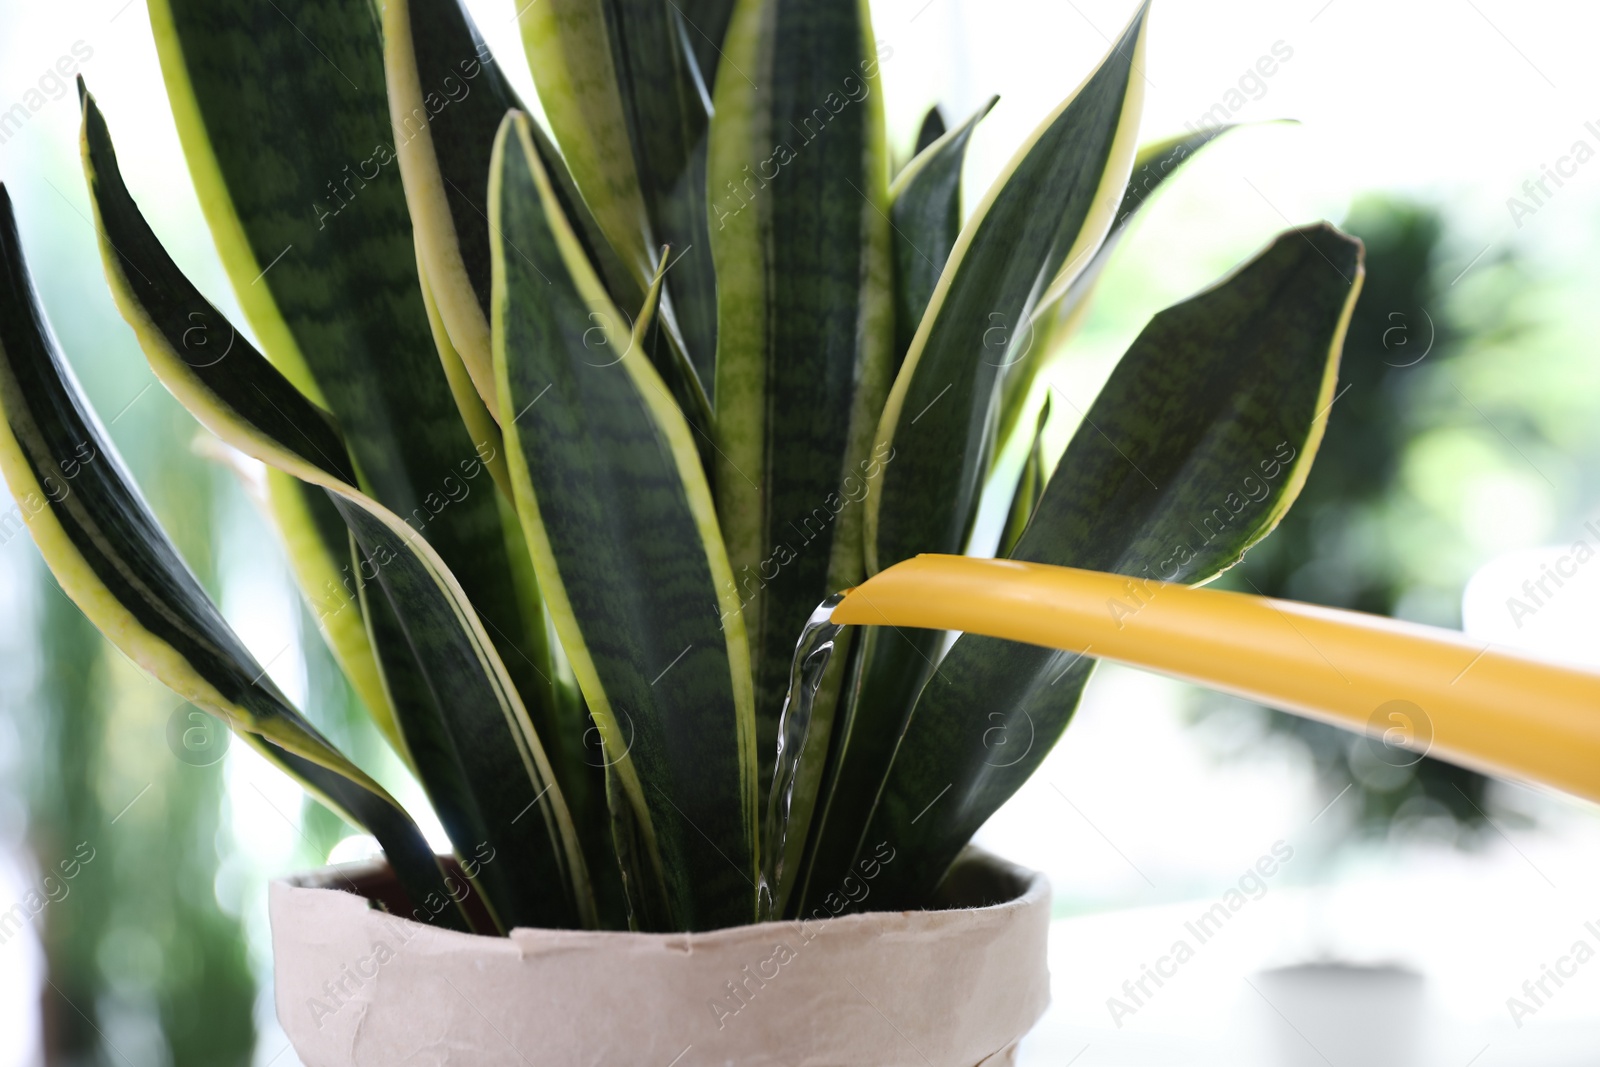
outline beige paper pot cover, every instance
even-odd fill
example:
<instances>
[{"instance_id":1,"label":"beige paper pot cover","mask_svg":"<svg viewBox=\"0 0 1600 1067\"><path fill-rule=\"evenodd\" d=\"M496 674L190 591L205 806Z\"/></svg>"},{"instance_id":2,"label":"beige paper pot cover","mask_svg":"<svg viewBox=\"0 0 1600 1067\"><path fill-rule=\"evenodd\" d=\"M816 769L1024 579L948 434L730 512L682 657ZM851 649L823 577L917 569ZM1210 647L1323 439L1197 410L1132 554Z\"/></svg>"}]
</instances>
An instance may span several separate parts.
<instances>
[{"instance_id":1,"label":"beige paper pot cover","mask_svg":"<svg viewBox=\"0 0 1600 1067\"><path fill-rule=\"evenodd\" d=\"M388 868L376 863L331 868L271 884L270 899L279 1019L306 1067L392 1067L403 1064L461 1067L701 1067L996 1067L1013 1062L1016 1044L1049 1003L1046 952L1050 892L1043 876L970 851L945 886L946 910L860 914L803 922L770 923L698 934L654 934L516 929L505 939L435 930L377 909L347 888L380 893Z\"/></svg>"}]
</instances>

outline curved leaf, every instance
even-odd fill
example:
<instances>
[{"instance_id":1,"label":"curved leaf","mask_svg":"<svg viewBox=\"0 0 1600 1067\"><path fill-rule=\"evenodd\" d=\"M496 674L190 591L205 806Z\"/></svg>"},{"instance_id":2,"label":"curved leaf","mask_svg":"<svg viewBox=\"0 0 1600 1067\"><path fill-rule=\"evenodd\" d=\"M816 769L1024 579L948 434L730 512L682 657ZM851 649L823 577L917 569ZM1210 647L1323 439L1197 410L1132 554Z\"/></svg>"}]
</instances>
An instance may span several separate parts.
<instances>
[{"instance_id":1,"label":"curved leaf","mask_svg":"<svg viewBox=\"0 0 1600 1067\"><path fill-rule=\"evenodd\" d=\"M485 397L479 392L464 358L456 348L445 324L422 260L421 239L417 245L418 268L421 297L445 376L459 415L472 438L479 443L479 452L496 485L509 500L511 492L508 469L503 453L503 436Z\"/></svg>"},{"instance_id":2,"label":"curved leaf","mask_svg":"<svg viewBox=\"0 0 1600 1067\"><path fill-rule=\"evenodd\" d=\"M1032 443L1026 456L1001 535L999 556L1010 557L1040 501L1048 478L1048 468L1044 453L1043 437L1052 406L1047 396L1036 422Z\"/></svg>"},{"instance_id":3,"label":"curved leaf","mask_svg":"<svg viewBox=\"0 0 1600 1067\"><path fill-rule=\"evenodd\" d=\"M713 389L718 326L717 283L710 243L707 150L712 97L721 53L719 48L734 8L734 0L607 0L613 53L623 74L624 111L655 244L671 246L673 257L662 308L668 309L707 390Z\"/></svg>"},{"instance_id":4,"label":"curved leaf","mask_svg":"<svg viewBox=\"0 0 1600 1067\"><path fill-rule=\"evenodd\" d=\"M1030 391L1045 366L1060 352L1080 326L1099 280L1126 232L1126 228L1159 187L1205 146L1236 126L1212 127L1141 146L1109 235L1084 271L1053 305L1038 309L1028 328L1028 344L1024 353L1007 369L1003 378L997 443L1002 446L1011 439L1024 413Z\"/></svg>"},{"instance_id":5,"label":"curved leaf","mask_svg":"<svg viewBox=\"0 0 1600 1067\"><path fill-rule=\"evenodd\" d=\"M327 415L308 401L251 346L179 271L146 223L122 182L105 124L91 96L84 99L84 164L102 237L102 255L113 294L159 379L203 424L232 446L325 491L360 549L338 585L343 598L358 597L409 754L454 844L464 857L486 844L499 858L482 866L476 878L501 925L565 925L594 919L587 877L567 806L525 707L481 620L445 562L415 527L357 488L343 437ZM444 487L455 504L471 500L470 474L463 470ZM195 322L232 341L219 358L216 345L196 348ZM539 818L521 818L538 803Z\"/></svg>"},{"instance_id":6,"label":"curved leaf","mask_svg":"<svg viewBox=\"0 0 1600 1067\"><path fill-rule=\"evenodd\" d=\"M1097 70L1040 126L996 182L958 240L896 381L878 427L878 442L893 446L898 460L887 470L881 491L868 499L866 548L869 573L920 552L959 553L965 544L994 443L1000 375L1028 342L1025 325L1055 291L1066 289L1085 267L1110 230L1132 166L1143 93L1143 62L1149 6L1147 2Z\"/></svg>"},{"instance_id":7,"label":"curved leaf","mask_svg":"<svg viewBox=\"0 0 1600 1067\"><path fill-rule=\"evenodd\" d=\"M620 774L609 768L606 773L607 797L613 820L611 839L623 877L628 913L628 928L637 932L658 932L671 930L674 925L665 887L652 843L643 831L643 824L633 803L623 786Z\"/></svg>"},{"instance_id":8,"label":"curved leaf","mask_svg":"<svg viewBox=\"0 0 1600 1067\"><path fill-rule=\"evenodd\" d=\"M708 391L712 385L717 329L716 278L708 245L706 143L712 92L733 0L547 0L519 8L523 37L543 105L579 184L614 244L644 280L660 266L652 254L664 243L676 251L662 307Z\"/></svg>"},{"instance_id":9,"label":"curved leaf","mask_svg":"<svg viewBox=\"0 0 1600 1067\"><path fill-rule=\"evenodd\" d=\"M518 17L524 46L544 111L580 190L614 249L641 283L654 273L652 236L625 115L624 89L611 42L608 5L602 0L544 0L540 3L519 6Z\"/></svg>"},{"instance_id":10,"label":"curved leaf","mask_svg":"<svg viewBox=\"0 0 1600 1067\"><path fill-rule=\"evenodd\" d=\"M898 175L890 190L894 236L896 339L896 370L905 357L962 228L961 178L971 134L999 99L993 96L981 109L955 130L941 134ZM937 108L928 115L937 119Z\"/></svg>"},{"instance_id":11,"label":"curved leaf","mask_svg":"<svg viewBox=\"0 0 1600 1067\"><path fill-rule=\"evenodd\" d=\"M447 497L463 463L477 462L478 444L465 430L437 354L420 292L411 227L386 100L380 27L370 0L148 0L151 22L173 112L202 207L242 306L265 352L302 392L337 417L363 490L395 513L415 520L467 592L525 700L538 705L546 688L531 664L543 631L538 606L521 597L495 493L474 493L457 502Z\"/></svg>"},{"instance_id":12,"label":"curved leaf","mask_svg":"<svg viewBox=\"0 0 1600 1067\"><path fill-rule=\"evenodd\" d=\"M628 890L654 882L665 896L674 927L693 930L750 922L754 916L756 857L755 739L746 636L728 568L707 485L688 425L649 362L631 348L631 336L583 257L533 145L526 115L511 114L497 137L491 192L494 274L493 330L498 391L519 510L554 623L602 735L608 761L654 870L627 870Z\"/></svg>"},{"instance_id":13,"label":"curved leaf","mask_svg":"<svg viewBox=\"0 0 1600 1067\"><path fill-rule=\"evenodd\" d=\"M1253 261L1215 287L1157 315L1124 356L1075 435L1011 558L1129 575L1125 599L1109 601L1106 608L1117 620L1136 614L1151 594L1147 579L1204 583L1228 567L1274 527L1304 484L1331 406L1339 356L1362 274L1361 244L1327 225L1285 233ZM898 860L875 887L889 908L914 902L931 889L973 833L1038 767L1068 724L1093 664L1091 659L969 634L958 639L922 692L892 764L867 837L894 841Z\"/></svg>"},{"instance_id":14,"label":"curved leaf","mask_svg":"<svg viewBox=\"0 0 1600 1067\"><path fill-rule=\"evenodd\" d=\"M1118 234L1164 182L1170 178L1205 146L1235 128L1239 124L1224 124L1174 136L1142 146L1137 153L1131 174L1113 224L1113 235Z\"/></svg>"},{"instance_id":15,"label":"curved leaf","mask_svg":"<svg viewBox=\"0 0 1600 1067\"><path fill-rule=\"evenodd\" d=\"M821 598L861 579L863 503L879 491L866 472L881 458L870 455L871 437L886 394L892 357L891 250L879 61L865 4L858 0L739 0L725 45L729 72L719 80L711 136L713 246L719 282L719 347L717 361L717 508L737 585L727 590L744 604L755 670L762 791L770 784L780 714L797 638ZM822 752L845 657L839 655L832 680L814 710L811 731ZM816 770L802 766L792 817L805 824Z\"/></svg>"},{"instance_id":16,"label":"curved leaf","mask_svg":"<svg viewBox=\"0 0 1600 1067\"><path fill-rule=\"evenodd\" d=\"M334 505L320 488L268 467L265 483L265 504L284 542L285 554L308 606L339 665L394 751L411 766L411 762L357 598L343 586L352 560L349 531Z\"/></svg>"},{"instance_id":17,"label":"curved leaf","mask_svg":"<svg viewBox=\"0 0 1600 1067\"><path fill-rule=\"evenodd\" d=\"M491 414L499 410L494 394L489 318L490 274L487 191L490 157L495 134L505 113L523 106L459 0L389 0L383 6L383 53L390 119L424 280L453 347ZM621 307L635 307L643 293L601 233L553 144L537 129L534 140L568 217L574 220L591 260Z\"/></svg>"},{"instance_id":18,"label":"curved leaf","mask_svg":"<svg viewBox=\"0 0 1600 1067\"><path fill-rule=\"evenodd\" d=\"M913 157L919 155L943 136L946 131L946 125L940 108L936 105L929 108L920 126L914 148Z\"/></svg>"},{"instance_id":19,"label":"curved leaf","mask_svg":"<svg viewBox=\"0 0 1600 1067\"><path fill-rule=\"evenodd\" d=\"M541 698L528 700L537 732L545 743L584 847L603 927L620 927L626 916L618 866L605 844L606 813L602 770L593 765L589 749L590 720L557 644L547 635L542 600L515 514L511 479L495 404L486 305L456 301L457 334L483 346L478 381L454 341L433 290L433 277L456 278L458 297L479 269L464 267L481 255L484 277L489 273L486 175L495 132L512 96L485 60L477 108L440 112L425 97L413 132L400 133L411 121L396 119L402 173L408 176L407 196L416 229L419 282L430 328L458 411L500 493L500 509L508 540L516 546L509 554L512 581L525 605L537 605L538 621L529 625L521 656L539 676ZM453 0L414 0L424 46L411 52L412 3L396 0L384 8L393 35L385 39L392 107L398 114L408 76L413 91L422 71L453 77L443 58L473 41L472 55L488 55L469 19ZM584 249L603 277L612 279L611 291L637 301L635 286L600 234L548 139L535 127L532 134L542 159L554 161L552 176L558 201L575 209ZM474 179L485 185L483 196L470 199L457 190L476 187ZM480 225L482 243L461 235ZM415 59L409 73L395 68ZM458 73L462 77L474 69L470 64ZM474 317L482 319L480 338Z\"/></svg>"},{"instance_id":20,"label":"curved leaf","mask_svg":"<svg viewBox=\"0 0 1600 1067\"><path fill-rule=\"evenodd\" d=\"M0 413L0 469L45 560L68 595L115 645L183 698L230 724L352 823L376 836L414 903L449 898L441 871L418 828L388 793L334 749L288 702L217 610L143 501L56 347L27 275L9 196L0 185ZM466 926L455 908L445 907L423 917L458 929Z\"/></svg>"},{"instance_id":21,"label":"curved leaf","mask_svg":"<svg viewBox=\"0 0 1600 1067\"><path fill-rule=\"evenodd\" d=\"M890 461L881 483L867 501L865 544L869 572L920 551L959 551L964 544L993 441L993 410L1004 366L1020 348L1008 327L1025 321L1054 279L1073 278L1106 233L1129 165L1142 92L1140 77L1146 9L1141 11L1111 56L1038 130L993 187L945 260L880 421L875 456ZM812 831L801 895L830 892L849 872L870 812L917 694L938 658L943 638L936 632L891 630L863 634L833 756L822 789L823 814ZM960 187L960 146L970 134L971 122L925 156L922 169L936 208L947 220ZM903 191L919 180L916 161L896 183Z\"/></svg>"}]
</instances>

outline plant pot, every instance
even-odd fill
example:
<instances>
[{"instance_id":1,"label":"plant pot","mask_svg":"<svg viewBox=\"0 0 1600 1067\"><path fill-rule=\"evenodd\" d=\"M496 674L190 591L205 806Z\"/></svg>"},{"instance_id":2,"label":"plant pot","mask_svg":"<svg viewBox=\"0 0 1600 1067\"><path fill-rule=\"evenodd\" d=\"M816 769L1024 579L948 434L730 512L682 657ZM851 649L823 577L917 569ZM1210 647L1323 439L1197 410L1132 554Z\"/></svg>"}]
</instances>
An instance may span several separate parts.
<instances>
[{"instance_id":1,"label":"plant pot","mask_svg":"<svg viewBox=\"0 0 1600 1067\"><path fill-rule=\"evenodd\" d=\"M498 1067L634 1064L651 1067L737 1064L743 1067L996 1067L1014 1062L1017 1043L1042 1014L1050 998L1046 954L1050 891L1043 876L970 849L941 887L938 911L872 913L681 934L515 929L506 939L437 930L372 906L395 888L382 861L327 868L271 884L270 899L279 1019L306 1067L390 1067L398 1063Z\"/></svg>"},{"instance_id":2,"label":"plant pot","mask_svg":"<svg viewBox=\"0 0 1600 1067\"><path fill-rule=\"evenodd\" d=\"M1273 1062L1284 1067L1324 1067L1328 1062L1358 1064L1368 1067L1409 1067L1416 1062L1425 1010L1425 982L1421 975L1406 968L1392 965L1365 966L1338 962L1308 963L1266 971L1255 978L1269 1011L1261 1013L1268 1030L1275 1038Z\"/></svg>"}]
</instances>

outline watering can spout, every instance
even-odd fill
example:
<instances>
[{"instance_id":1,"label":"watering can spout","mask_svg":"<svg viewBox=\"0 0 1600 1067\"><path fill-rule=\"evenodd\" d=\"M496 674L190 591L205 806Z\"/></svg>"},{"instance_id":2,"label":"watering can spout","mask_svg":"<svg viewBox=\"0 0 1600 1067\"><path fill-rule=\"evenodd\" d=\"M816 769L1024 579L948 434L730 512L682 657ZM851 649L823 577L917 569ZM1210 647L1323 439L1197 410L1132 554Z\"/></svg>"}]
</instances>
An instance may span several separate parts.
<instances>
[{"instance_id":1,"label":"watering can spout","mask_svg":"<svg viewBox=\"0 0 1600 1067\"><path fill-rule=\"evenodd\" d=\"M886 569L846 594L831 615L833 623L959 630L1080 653L1153 671L1350 729L1384 735L1385 740L1499 777L1539 783L1600 803L1600 674L1504 651L1454 632L1373 616L1256 596L1023 562L925 554Z\"/></svg>"}]
</instances>

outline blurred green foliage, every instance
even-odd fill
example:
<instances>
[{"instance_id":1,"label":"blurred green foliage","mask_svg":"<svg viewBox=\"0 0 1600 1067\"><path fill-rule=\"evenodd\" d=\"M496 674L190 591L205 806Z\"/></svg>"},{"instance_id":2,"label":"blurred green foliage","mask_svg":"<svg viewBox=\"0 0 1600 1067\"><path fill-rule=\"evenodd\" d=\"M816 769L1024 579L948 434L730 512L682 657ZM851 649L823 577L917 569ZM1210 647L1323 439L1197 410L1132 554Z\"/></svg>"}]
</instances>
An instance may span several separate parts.
<instances>
[{"instance_id":1,"label":"blurred green foliage","mask_svg":"<svg viewBox=\"0 0 1600 1067\"><path fill-rule=\"evenodd\" d=\"M36 918L44 951L45 979L41 1005L48 1064L113 1065L135 1055L140 1062L206 1065L247 1064L254 1038L252 1015L255 989L238 920L219 909L213 887L220 860L222 764L199 765L176 759L167 742L182 733L187 707L159 692L115 653L40 568L41 644L46 658L38 695L31 707L30 837L40 875L58 878L65 889Z\"/></svg>"},{"instance_id":2,"label":"blurred green foliage","mask_svg":"<svg viewBox=\"0 0 1600 1067\"><path fill-rule=\"evenodd\" d=\"M1436 207L1374 196L1358 202L1343 226L1367 246L1367 278L1349 330L1326 434L1303 493L1279 527L1219 583L1221 587L1457 628L1461 589L1482 552L1461 529L1415 494L1411 469L1439 427L1461 424L1472 403L1454 382L1474 346L1509 343L1522 333L1515 306L1519 286L1504 286L1456 292L1444 265L1446 221ZM1418 762L1374 756L1379 748L1358 735L1295 716L1273 712L1268 729L1303 741L1330 796L1351 786L1359 835L1382 836L1398 821L1447 817L1470 838L1485 825L1487 778L1429 757ZM1502 281L1518 277L1514 260L1490 263ZM1494 434L1494 428L1465 420L1469 434ZM1463 321L1464 299L1472 299L1471 322ZM1418 553L1418 533L1429 536Z\"/></svg>"}]
</instances>

